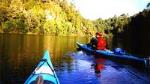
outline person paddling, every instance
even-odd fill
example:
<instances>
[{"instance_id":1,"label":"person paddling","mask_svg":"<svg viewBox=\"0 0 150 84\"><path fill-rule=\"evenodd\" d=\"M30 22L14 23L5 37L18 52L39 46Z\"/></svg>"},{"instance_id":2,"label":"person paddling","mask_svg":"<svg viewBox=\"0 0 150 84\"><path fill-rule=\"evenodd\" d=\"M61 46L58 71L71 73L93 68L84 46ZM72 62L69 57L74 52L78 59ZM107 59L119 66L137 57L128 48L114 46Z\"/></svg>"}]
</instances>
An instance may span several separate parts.
<instances>
[{"instance_id":1,"label":"person paddling","mask_svg":"<svg viewBox=\"0 0 150 84\"><path fill-rule=\"evenodd\" d=\"M105 50L106 48L106 42L105 38L103 38L101 34L97 32L96 34L97 42L98 40L97 45L97 47L96 45L97 50Z\"/></svg>"},{"instance_id":2,"label":"person paddling","mask_svg":"<svg viewBox=\"0 0 150 84\"><path fill-rule=\"evenodd\" d=\"M92 45L94 49L95 47L95 50L105 50L107 45L106 46L106 41L102 36L101 34L97 32L95 37L92 38L90 42ZM104 67L103 63L105 62L105 58L103 58L100 56L96 54L94 54L95 60L95 73L98 74L101 72ZM100 59L100 57L101 57L101 58Z\"/></svg>"},{"instance_id":3,"label":"person paddling","mask_svg":"<svg viewBox=\"0 0 150 84\"><path fill-rule=\"evenodd\" d=\"M92 45L93 49L98 50L105 50L106 48L106 41L102 36L101 34L97 32L95 37L92 37L91 41L90 39L90 44Z\"/></svg>"}]
</instances>

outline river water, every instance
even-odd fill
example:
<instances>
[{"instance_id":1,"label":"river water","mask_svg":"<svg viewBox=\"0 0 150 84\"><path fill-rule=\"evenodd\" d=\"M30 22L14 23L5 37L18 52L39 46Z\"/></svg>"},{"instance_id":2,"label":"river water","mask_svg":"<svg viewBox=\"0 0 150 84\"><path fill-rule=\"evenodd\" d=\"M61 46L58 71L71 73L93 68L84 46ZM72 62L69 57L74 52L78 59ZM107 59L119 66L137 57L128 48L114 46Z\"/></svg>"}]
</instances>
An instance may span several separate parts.
<instances>
[{"instance_id":1,"label":"river water","mask_svg":"<svg viewBox=\"0 0 150 84\"><path fill-rule=\"evenodd\" d=\"M77 51L76 48L77 48L76 43L78 41L82 43L86 43L89 42L89 38L85 37L72 37L62 36L34 35L27 35L7 34L0 34L0 84L23 84L24 82L31 73L35 68L37 64L42 57L43 53L45 50L49 50L55 70L61 84L150 84L150 76L147 72L143 71L139 71L138 69L131 66L117 63L110 60L106 60L103 64L103 68L99 74L95 73L94 63L95 63L92 55L88 55L85 53L81 51Z\"/></svg>"}]
</instances>

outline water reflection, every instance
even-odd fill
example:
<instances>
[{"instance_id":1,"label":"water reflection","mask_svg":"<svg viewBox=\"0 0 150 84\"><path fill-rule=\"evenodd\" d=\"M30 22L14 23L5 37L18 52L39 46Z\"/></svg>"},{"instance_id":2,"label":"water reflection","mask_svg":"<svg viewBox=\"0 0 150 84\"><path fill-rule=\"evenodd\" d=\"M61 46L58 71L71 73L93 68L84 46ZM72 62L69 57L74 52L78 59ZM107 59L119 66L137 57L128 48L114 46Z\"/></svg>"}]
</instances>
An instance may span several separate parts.
<instances>
[{"instance_id":1,"label":"water reflection","mask_svg":"<svg viewBox=\"0 0 150 84\"><path fill-rule=\"evenodd\" d=\"M96 76L94 70L95 69L91 66L94 62L93 61L94 58L91 56L86 55L86 54L81 51L80 52L72 53L69 54L69 56L73 59L72 64L72 69L71 71L67 70L67 67L62 67L62 70L59 70L57 71L59 75L58 76L60 79L61 84L100 84L100 82L98 81L100 81Z\"/></svg>"},{"instance_id":2,"label":"water reflection","mask_svg":"<svg viewBox=\"0 0 150 84\"><path fill-rule=\"evenodd\" d=\"M34 69L41 58L44 51L45 50L49 50L52 58L52 61L56 68L56 70L60 69L61 66L67 66L67 67L70 71L72 67L71 66L72 60L70 57L66 57L65 54L69 52L71 52L75 50L75 43L76 41L80 41L85 43L89 40L87 38L83 37L84 38L72 37L59 37L55 36L31 35L26 35L8 34L0 34L0 74L0 84L22 84L29 75L33 70Z\"/></svg>"},{"instance_id":3,"label":"water reflection","mask_svg":"<svg viewBox=\"0 0 150 84\"><path fill-rule=\"evenodd\" d=\"M96 58L95 61L94 67L96 75L99 77L100 77L100 74L104 68L104 63L106 59L102 58Z\"/></svg>"},{"instance_id":4,"label":"water reflection","mask_svg":"<svg viewBox=\"0 0 150 84\"><path fill-rule=\"evenodd\" d=\"M100 68L100 77L98 77L95 73L95 68L90 65L97 63L97 66L98 64L104 61L96 61L94 57L82 52L76 52L76 41L78 41L82 43L86 43L89 42L88 38L82 37L62 37L52 36L22 35L2 34L0 36L0 84L23 84L23 83L34 69L39 61L42 57L44 50L48 49L50 52L51 57L57 74L61 84L149 84L150 82L149 80L150 78L149 76L146 76L143 72L142 74L134 69L126 67L120 67L120 65L114 62L107 60L105 60L103 64L104 68Z\"/></svg>"}]
</instances>

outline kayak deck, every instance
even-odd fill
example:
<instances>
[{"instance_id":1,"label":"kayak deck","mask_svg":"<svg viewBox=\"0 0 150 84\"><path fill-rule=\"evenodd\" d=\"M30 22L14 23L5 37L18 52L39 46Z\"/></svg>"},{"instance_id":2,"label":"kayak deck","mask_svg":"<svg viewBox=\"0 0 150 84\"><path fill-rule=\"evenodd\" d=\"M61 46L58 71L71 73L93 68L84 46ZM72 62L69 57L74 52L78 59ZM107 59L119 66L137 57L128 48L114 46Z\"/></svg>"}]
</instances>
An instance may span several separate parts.
<instances>
[{"instance_id":1,"label":"kayak deck","mask_svg":"<svg viewBox=\"0 0 150 84\"><path fill-rule=\"evenodd\" d=\"M42 58L36 68L25 82L24 84L33 84L33 83L38 81L39 78L41 78L41 79L44 83L45 84L46 82L50 82L47 84L51 83L49 84L60 84L56 74L53 67L52 63L50 59L49 52L47 51L45 51L43 58Z\"/></svg>"}]
</instances>

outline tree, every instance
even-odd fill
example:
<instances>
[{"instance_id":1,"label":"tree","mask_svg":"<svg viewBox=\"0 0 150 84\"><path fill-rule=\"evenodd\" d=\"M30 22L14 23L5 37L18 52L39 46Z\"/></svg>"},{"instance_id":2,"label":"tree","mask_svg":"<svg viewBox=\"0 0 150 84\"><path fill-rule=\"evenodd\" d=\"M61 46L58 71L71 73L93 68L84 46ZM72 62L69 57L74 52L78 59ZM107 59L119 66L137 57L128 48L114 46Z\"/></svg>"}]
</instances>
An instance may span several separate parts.
<instances>
[{"instance_id":1,"label":"tree","mask_svg":"<svg viewBox=\"0 0 150 84\"><path fill-rule=\"evenodd\" d=\"M150 9L150 2L149 2L146 7L148 8L146 9Z\"/></svg>"}]
</instances>

